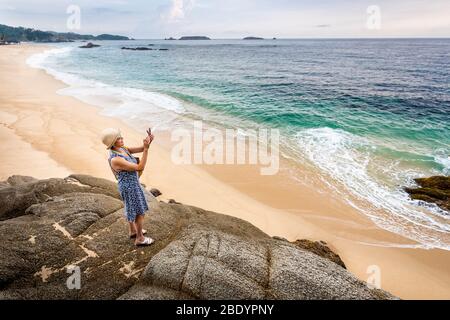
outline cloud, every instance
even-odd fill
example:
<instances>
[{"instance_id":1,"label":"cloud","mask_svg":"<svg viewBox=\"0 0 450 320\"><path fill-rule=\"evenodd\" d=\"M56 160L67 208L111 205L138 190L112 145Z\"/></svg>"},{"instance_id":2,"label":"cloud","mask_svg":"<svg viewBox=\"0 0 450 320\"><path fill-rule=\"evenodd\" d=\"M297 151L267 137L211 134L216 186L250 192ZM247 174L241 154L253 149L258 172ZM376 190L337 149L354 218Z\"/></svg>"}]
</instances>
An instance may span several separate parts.
<instances>
[{"instance_id":1,"label":"cloud","mask_svg":"<svg viewBox=\"0 0 450 320\"><path fill-rule=\"evenodd\" d=\"M15 10L16 8L14 6L6 4L0 4L0 10L11 11Z\"/></svg>"},{"instance_id":2,"label":"cloud","mask_svg":"<svg viewBox=\"0 0 450 320\"><path fill-rule=\"evenodd\" d=\"M161 13L160 17L163 22L170 23L177 22L183 20L188 13L192 10L195 5L195 0L172 0L172 3L164 8L162 13Z\"/></svg>"},{"instance_id":3,"label":"cloud","mask_svg":"<svg viewBox=\"0 0 450 320\"><path fill-rule=\"evenodd\" d=\"M92 8L87 8L95 15L111 14L115 15L128 14L132 14L135 12L131 10L115 9L116 8L101 7L94 7Z\"/></svg>"}]
</instances>

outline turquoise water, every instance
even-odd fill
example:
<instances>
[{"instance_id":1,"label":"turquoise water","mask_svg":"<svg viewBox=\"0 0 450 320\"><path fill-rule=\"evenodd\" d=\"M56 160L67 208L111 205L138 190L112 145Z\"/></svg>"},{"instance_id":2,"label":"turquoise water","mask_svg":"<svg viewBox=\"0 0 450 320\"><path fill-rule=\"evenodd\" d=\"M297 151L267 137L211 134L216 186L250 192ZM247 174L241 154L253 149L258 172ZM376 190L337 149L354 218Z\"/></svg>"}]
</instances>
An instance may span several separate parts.
<instances>
[{"instance_id":1,"label":"turquoise water","mask_svg":"<svg viewBox=\"0 0 450 320\"><path fill-rule=\"evenodd\" d=\"M232 128L276 128L280 129L283 155L301 163L308 163L316 166L325 181L349 195L349 201L385 229L405 235L423 245L448 249L450 245L448 215L434 207L410 200L402 190L404 185L413 185L413 178L450 172L450 39L429 39L341 40L280 40L246 41L237 40L183 41L146 40L121 42L101 42L102 47L94 49L79 49L76 44L64 45L50 53L35 57L31 64L46 68L48 72L69 84L61 93L76 96L82 100L102 107L106 115L123 117L138 124L149 124L165 129L184 125L188 119L202 119L213 126ZM137 51L121 50L121 46L146 46L151 43L153 48L168 48L168 51ZM379 209L390 214L378 214Z\"/></svg>"}]
</instances>

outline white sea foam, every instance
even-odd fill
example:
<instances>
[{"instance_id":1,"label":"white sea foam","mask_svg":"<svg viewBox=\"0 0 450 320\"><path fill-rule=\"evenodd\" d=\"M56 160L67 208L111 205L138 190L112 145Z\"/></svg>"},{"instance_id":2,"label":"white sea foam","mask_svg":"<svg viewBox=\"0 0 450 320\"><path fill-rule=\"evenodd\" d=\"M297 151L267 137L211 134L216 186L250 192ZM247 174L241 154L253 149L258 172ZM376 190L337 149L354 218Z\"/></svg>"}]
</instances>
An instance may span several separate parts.
<instances>
[{"instance_id":1,"label":"white sea foam","mask_svg":"<svg viewBox=\"0 0 450 320\"><path fill-rule=\"evenodd\" d=\"M73 47L65 47L61 48L58 48L46 50L40 53L35 54L31 56L27 59L26 63L32 67L37 68L45 69L44 62L51 56L62 55L66 55L70 53L73 49Z\"/></svg>"},{"instance_id":2,"label":"white sea foam","mask_svg":"<svg viewBox=\"0 0 450 320\"><path fill-rule=\"evenodd\" d=\"M114 117L119 117L129 123L141 127L145 128L149 125L156 126L160 129L167 129L176 120L178 115L186 112L181 101L163 94L130 87L120 87L106 84L95 80L83 78L82 76L56 70L52 65L48 63L48 58L56 56L60 57L69 54L75 47L65 47L63 48L51 49L34 55L27 59L27 63L34 68L39 68L44 70L49 74L68 85L69 86L58 91L59 94L72 96L86 103L102 108L102 114Z\"/></svg>"},{"instance_id":3,"label":"white sea foam","mask_svg":"<svg viewBox=\"0 0 450 320\"><path fill-rule=\"evenodd\" d=\"M373 151L376 146L373 141L357 136L341 130L328 128L315 128L298 132L296 137L300 148L308 159L317 166L340 186L358 200L348 202L363 212L382 228L402 235L410 239L417 241L426 247L435 247L450 250L450 225L446 216L434 205L426 205L422 202L410 200L409 196L401 189L401 185L415 177L422 175L419 171L412 170L402 170L394 164L390 167L384 162L377 163L373 156ZM391 171L394 183L386 183L373 175L384 170ZM393 187L389 186L396 183L399 185ZM360 205L366 203L371 205Z\"/></svg>"},{"instance_id":4,"label":"white sea foam","mask_svg":"<svg viewBox=\"0 0 450 320\"><path fill-rule=\"evenodd\" d=\"M443 170L443 174L445 175L449 175L450 173L450 156L448 150L447 150L440 149L435 152L434 157L435 162L436 162L442 165L444 169Z\"/></svg>"}]
</instances>

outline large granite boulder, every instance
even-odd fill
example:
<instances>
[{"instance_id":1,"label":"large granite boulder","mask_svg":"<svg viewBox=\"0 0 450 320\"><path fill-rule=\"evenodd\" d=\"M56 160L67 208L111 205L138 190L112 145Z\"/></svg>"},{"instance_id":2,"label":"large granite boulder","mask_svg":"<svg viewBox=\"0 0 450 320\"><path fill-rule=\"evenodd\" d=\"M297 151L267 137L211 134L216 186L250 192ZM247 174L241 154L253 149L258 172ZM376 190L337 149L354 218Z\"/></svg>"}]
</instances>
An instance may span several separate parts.
<instances>
[{"instance_id":1,"label":"large granite boulder","mask_svg":"<svg viewBox=\"0 0 450 320\"><path fill-rule=\"evenodd\" d=\"M98 178L87 175L73 174L63 179L59 178L54 178L39 180L32 177L14 175L8 178L6 181L0 182L0 220L4 220L22 215L29 206L33 204L42 203L51 200L52 197L73 192L81 192L95 194L102 194L121 199L116 184L108 180Z\"/></svg>"},{"instance_id":2,"label":"large granite boulder","mask_svg":"<svg viewBox=\"0 0 450 320\"><path fill-rule=\"evenodd\" d=\"M143 186L150 210L145 221L145 227L156 242L150 246L137 248L128 237L127 225L123 217L123 204L117 192L117 183L85 175L72 175L66 178L38 180L30 177L14 176L0 183L0 199L3 220L0 223L0 299L288 299L387 299L395 298L385 291L369 289L365 284L334 262L288 241L272 238L248 222L229 216L178 203L161 203ZM80 288L71 289L67 284L78 269L80 273Z\"/></svg>"}]
</instances>

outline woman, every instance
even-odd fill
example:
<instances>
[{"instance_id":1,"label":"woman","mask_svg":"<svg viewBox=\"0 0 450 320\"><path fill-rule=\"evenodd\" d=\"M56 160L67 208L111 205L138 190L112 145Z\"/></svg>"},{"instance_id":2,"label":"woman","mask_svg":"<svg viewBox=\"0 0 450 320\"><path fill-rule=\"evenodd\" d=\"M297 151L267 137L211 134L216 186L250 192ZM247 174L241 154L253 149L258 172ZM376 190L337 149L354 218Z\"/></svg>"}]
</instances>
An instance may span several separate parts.
<instances>
[{"instance_id":1,"label":"woman","mask_svg":"<svg viewBox=\"0 0 450 320\"><path fill-rule=\"evenodd\" d=\"M119 192L124 203L124 209L126 218L129 223L130 231L130 238L135 238L135 246L147 246L155 242L152 238L143 236L146 232L143 228L143 222L145 213L148 209L147 202L139 180L138 171L144 170L147 160L149 147L154 138L150 130L147 131L148 135L143 141L143 146L132 148L125 147L123 138L119 129L109 128L102 131L102 141L110 152L108 161L118 181L118 186ZM130 154L143 152L142 158L139 162Z\"/></svg>"}]
</instances>

